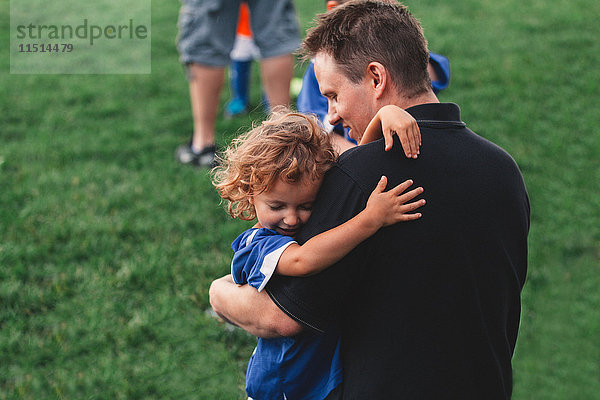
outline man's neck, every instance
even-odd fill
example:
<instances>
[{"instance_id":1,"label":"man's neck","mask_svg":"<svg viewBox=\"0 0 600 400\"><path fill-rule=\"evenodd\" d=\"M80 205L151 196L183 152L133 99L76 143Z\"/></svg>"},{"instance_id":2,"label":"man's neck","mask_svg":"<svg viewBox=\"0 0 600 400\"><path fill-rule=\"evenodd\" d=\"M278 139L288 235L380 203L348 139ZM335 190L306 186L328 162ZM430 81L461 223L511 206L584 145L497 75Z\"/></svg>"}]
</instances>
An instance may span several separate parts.
<instances>
[{"instance_id":1,"label":"man's neck","mask_svg":"<svg viewBox=\"0 0 600 400\"><path fill-rule=\"evenodd\" d=\"M431 90L425 93L417 96L412 97L400 96L394 96L389 104L394 104L404 109L406 109L417 105L429 103L438 103L440 102L437 97Z\"/></svg>"}]
</instances>

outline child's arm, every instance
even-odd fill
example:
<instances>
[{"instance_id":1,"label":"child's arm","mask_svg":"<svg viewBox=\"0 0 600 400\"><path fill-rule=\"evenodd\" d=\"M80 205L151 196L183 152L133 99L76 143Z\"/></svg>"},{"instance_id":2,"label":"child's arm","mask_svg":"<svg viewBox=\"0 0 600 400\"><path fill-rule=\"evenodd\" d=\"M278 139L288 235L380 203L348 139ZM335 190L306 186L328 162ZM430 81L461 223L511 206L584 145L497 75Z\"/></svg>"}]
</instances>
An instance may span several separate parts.
<instances>
[{"instance_id":1,"label":"child's arm","mask_svg":"<svg viewBox=\"0 0 600 400\"><path fill-rule=\"evenodd\" d=\"M385 142L385 151L391 150L393 143L393 135L397 134L401 142L407 158L417 158L421 141L420 131L416 121L412 116L400 107L393 105L386 105L379 110L367 127L361 140L360 145L365 144L378 139L383 135Z\"/></svg>"},{"instance_id":2,"label":"child's arm","mask_svg":"<svg viewBox=\"0 0 600 400\"><path fill-rule=\"evenodd\" d=\"M408 202L423 192L423 188L421 187L405 192L414 182L408 180L388 191L384 192L387 182L387 178L383 176L377 186L369 197L366 208L353 218L341 225L318 235L307 241L304 245L292 244L284 251L279 260L275 272L282 275L297 276L304 276L318 273L341 259L360 243L377 232L381 227L390 225L398 222L414 220L421 217L421 213L407 214L426 204L424 199L409 203Z\"/></svg>"}]
</instances>

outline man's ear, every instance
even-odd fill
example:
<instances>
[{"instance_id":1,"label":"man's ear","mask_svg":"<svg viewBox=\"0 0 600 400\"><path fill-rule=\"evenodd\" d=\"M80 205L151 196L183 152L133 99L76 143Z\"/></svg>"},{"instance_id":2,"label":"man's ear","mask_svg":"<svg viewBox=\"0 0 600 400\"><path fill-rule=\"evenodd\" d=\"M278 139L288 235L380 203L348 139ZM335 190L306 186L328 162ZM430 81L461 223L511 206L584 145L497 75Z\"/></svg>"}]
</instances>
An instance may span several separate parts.
<instances>
[{"instance_id":1,"label":"man's ear","mask_svg":"<svg viewBox=\"0 0 600 400\"><path fill-rule=\"evenodd\" d=\"M367 78L372 88L375 90L376 98L380 98L384 93L385 89L389 84L388 74L386 69L381 63L377 62L370 62L367 68Z\"/></svg>"}]
</instances>

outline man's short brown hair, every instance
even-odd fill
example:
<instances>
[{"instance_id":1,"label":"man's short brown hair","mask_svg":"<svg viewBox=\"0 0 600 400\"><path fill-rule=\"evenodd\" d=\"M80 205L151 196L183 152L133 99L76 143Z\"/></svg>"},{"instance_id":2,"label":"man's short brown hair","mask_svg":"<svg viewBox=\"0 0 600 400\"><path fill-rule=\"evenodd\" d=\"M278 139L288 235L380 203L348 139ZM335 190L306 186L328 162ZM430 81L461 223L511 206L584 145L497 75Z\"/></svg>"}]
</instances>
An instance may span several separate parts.
<instances>
[{"instance_id":1,"label":"man's short brown hair","mask_svg":"<svg viewBox=\"0 0 600 400\"><path fill-rule=\"evenodd\" d=\"M357 84L364 78L369 62L379 62L387 69L393 82L400 94L410 97L422 94L432 86L427 70L429 58L427 43L418 20L412 16L404 5L391 1L371 1L359 0L346 3L318 16L317 25L310 30L302 45L303 52L308 57L314 57L319 51L331 55L348 79Z\"/></svg>"}]
</instances>

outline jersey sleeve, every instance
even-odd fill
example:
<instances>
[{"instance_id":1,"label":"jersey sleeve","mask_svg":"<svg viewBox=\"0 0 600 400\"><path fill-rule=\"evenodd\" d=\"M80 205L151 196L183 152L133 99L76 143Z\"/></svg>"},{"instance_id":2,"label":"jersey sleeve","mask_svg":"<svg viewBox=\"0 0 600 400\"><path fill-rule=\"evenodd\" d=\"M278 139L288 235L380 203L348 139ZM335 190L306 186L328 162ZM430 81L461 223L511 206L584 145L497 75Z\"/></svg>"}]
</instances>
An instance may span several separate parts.
<instances>
[{"instance_id":1,"label":"jersey sleeve","mask_svg":"<svg viewBox=\"0 0 600 400\"><path fill-rule=\"evenodd\" d=\"M281 235L269 229L259 228L261 229L251 229L243 233L232 243L232 247L234 254L231 266L231 270L234 282L238 284L248 284L254 287L259 291L263 290L267 283L271 278L276 268L281 255L290 244L296 243L292 237Z\"/></svg>"}]
</instances>

